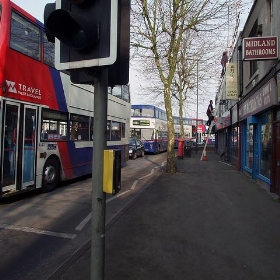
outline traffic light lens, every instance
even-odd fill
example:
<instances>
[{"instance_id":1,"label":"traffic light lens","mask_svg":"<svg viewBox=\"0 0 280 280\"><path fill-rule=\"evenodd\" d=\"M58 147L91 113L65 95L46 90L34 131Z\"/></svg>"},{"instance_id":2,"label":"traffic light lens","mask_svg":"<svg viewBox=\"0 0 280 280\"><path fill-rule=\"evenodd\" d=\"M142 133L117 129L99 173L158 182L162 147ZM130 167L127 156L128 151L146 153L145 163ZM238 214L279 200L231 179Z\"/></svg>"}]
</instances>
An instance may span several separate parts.
<instances>
[{"instance_id":1,"label":"traffic light lens","mask_svg":"<svg viewBox=\"0 0 280 280\"><path fill-rule=\"evenodd\" d=\"M87 46L88 42L86 35L84 31L85 30L80 30L73 34L73 35L71 39L71 43L75 49L76 48L77 50L81 50L83 49Z\"/></svg>"},{"instance_id":2,"label":"traffic light lens","mask_svg":"<svg viewBox=\"0 0 280 280\"><path fill-rule=\"evenodd\" d=\"M81 16L76 14L72 14L65 10L59 9L53 12L48 18L47 22L47 26L54 36L58 38L61 42L81 52L88 52L93 45L98 41L98 27L96 23L90 19Z\"/></svg>"}]
</instances>

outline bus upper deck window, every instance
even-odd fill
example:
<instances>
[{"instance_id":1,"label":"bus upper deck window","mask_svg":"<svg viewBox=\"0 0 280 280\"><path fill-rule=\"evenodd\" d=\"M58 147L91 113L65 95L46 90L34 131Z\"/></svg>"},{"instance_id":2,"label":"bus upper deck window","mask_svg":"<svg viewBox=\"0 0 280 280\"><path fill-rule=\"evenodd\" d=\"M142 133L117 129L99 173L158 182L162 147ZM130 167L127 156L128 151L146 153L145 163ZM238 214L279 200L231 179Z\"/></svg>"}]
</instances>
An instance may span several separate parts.
<instances>
[{"instance_id":1,"label":"bus upper deck window","mask_svg":"<svg viewBox=\"0 0 280 280\"><path fill-rule=\"evenodd\" d=\"M55 61L55 44L48 41L46 34L44 34L44 63L45 63L50 66L54 67Z\"/></svg>"},{"instance_id":2,"label":"bus upper deck window","mask_svg":"<svg viewBox=\"0 0 280 280\"><path fill-rule=\"evenodd\" d=\"M11 48L37 60L41 60L40 34L40 29L36 25L14 12L12 12L11 30L10 45Z\"/></svg>"}]
</instances>

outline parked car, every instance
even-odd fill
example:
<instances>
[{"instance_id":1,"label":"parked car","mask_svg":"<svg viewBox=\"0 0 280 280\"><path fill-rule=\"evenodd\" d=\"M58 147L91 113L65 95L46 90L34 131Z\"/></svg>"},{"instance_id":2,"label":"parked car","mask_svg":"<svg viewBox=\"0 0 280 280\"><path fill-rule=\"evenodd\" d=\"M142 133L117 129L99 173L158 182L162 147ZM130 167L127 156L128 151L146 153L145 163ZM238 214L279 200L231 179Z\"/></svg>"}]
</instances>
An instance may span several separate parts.
<instances>
[{"instance_id":1,"label":"parked car","mask_svg":"<svg viewBox=\"0 0 280 280\"><path fill-rule=\"evenodd\" d=\"M129 158L136 159L138 157L143 157L144 155L144 151L145 151L143 142L141 140L137 139L130 139L129 146Z\"/></svg>"}]
</instances>

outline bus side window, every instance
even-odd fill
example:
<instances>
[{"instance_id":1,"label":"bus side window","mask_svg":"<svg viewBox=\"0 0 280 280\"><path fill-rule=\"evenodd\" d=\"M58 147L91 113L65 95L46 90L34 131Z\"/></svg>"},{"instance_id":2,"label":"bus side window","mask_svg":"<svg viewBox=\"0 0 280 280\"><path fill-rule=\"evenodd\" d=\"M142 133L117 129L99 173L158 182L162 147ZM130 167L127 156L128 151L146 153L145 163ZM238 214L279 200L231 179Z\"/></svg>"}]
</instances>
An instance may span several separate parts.
<instances>
[{"instance_id":1,"label":"bus side window","mask_svg":"<svg viewBox=\"0 0 280 280\"><path fill-rule=\"evenodd\" d=\"M35 25L30 22L16 13L12 11L11 31L10 46L11 48L24 54L37 60L41 60L40 36L40 29Z\"/></svg>"},{"instance_id":2,"label":"bus side window","mask_svg":"<svg viewBox=\"0 0 280 280\"><path fill-rule=\"evenodd\" d=\"M44 63L50 66L54 67L54 63L55 57L54 59L55 49L54 51L55 44L48 41L46 34L44 34Z\"/></svg>"},{"instance_id":3,"label":"bus side window","mask_svg":"<svg viewBox=\"0 0 280 280\"><path fill-rule=\"evenodd\" d=\"M121 123L117 122L113 122L112 120L111 125L111 140L113 141L117 141L121 140Z\"/></svg>"},{"instance_id":4,"label":"bus side window","mask_svg":"<svg viewBox=\"0 0 280 280\"><path fill-rule=\"evenodd\" d=\"M42 109L42 121L41 140L50 141L66 141L67 139L67 128L68 130L67 121L67 113L63 113L58 111L46 109Z\"/></svg>"},{"instance_id":5,"label":"bus side window","mask_svg":"<svg viewBox=\"0 0 280 280\"><path fill-rule=\"evenodd\" d=\"M79 126L78 122L73 122L71 126L71 130L70 139L71 140L73 141L78 140L78 130Z\"/></svg>"}]
</instances>

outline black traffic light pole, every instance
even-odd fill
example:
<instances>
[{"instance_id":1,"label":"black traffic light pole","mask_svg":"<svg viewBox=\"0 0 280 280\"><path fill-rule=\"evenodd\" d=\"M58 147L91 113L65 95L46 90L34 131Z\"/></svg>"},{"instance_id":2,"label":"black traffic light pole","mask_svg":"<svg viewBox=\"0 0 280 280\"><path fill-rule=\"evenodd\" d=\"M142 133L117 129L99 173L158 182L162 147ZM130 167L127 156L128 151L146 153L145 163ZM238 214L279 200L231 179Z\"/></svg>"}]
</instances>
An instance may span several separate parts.
<instances>
[{"instance_id":1,"label":"black traffic light pole","mask_svg":"<svg viewBox=\"0 0 280 280\"><path fill-rule=\"evenodd\" d=\"M97 77L94 82L94 122L93 145L92 184L92 228L91 251L91 280L104 280L105 262L105 223L106 201L106 195L103 191L103 182L104 152L106 148L107 116L108 84L108 69L103 69L98 72Z\"/></svg>"}]
</instances>

